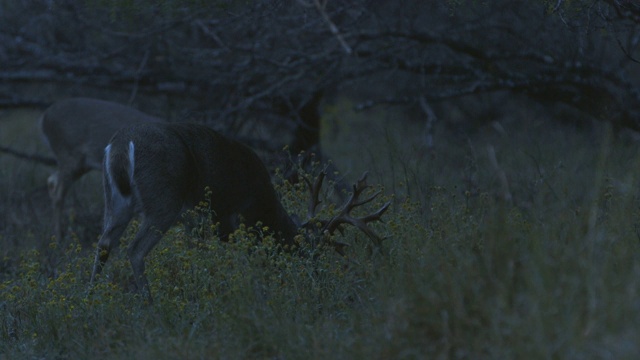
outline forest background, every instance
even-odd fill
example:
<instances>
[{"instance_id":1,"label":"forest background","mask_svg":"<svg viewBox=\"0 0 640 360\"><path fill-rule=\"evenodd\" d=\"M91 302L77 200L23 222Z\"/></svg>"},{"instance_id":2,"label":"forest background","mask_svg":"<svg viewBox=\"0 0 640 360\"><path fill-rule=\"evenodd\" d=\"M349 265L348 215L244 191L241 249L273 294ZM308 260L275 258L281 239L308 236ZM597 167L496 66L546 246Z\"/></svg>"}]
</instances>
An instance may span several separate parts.
<instances>
[{"instance_id":1,"label":"forest background","mask_svg":"<svg viewBox=\"0 0 640 360\"><path fill-rule=\"evenodd\" d=\"M0 5L0 247L0 358L371 358L523 358L632 359L640 355L640 287L639 156L640 4L626 0L524 1L500 0L401 1L349 0L248 1L148 0L1 0ZM124 255L117 255L92 293L86 294L95 244L101 230L102 198L99 173L91 173L74 186L66 211L68 238L51 239L51 212L45 181L52 169L33 159L18 159L6 151L51 156L36 126L37 117L54 101L77 95L119 102L171 121L202 122L255 148L274 175L274 183L289 212L304 217L308 195L303 183L291 183L288 175L312 154L319 165L303 167L311 176L328 163L335 186L324 190L324 204L340 203L342 192L365 171L383 195L372 207L391 200L392 206L375 229L386 237L378 249L353 229L338 237L350 245L344 257L327 250L311 260L278 253L268 243L254 244L243 228L232 243L220 243L213 234L198 240L175 227L149 257L147 271L157 302L149 308L129 288L131 272Z\"/></svg>"}]
</instances>

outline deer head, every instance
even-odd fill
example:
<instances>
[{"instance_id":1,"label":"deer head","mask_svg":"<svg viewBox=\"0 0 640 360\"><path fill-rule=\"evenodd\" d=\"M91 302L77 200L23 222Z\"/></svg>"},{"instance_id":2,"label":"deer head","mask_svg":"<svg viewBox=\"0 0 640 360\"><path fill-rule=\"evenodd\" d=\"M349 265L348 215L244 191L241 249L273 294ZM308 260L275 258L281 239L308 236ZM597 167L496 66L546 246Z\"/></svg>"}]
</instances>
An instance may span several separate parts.
<instances>
[{"instance_id":1,"label":"deer head","mask_svg":"<svg viewBox=\"0 0 640 360\"><path fill-rule=\"evenodd\" d=\"M115 132L122 127L136 123L147 122L158 122L162 120L143 113L132 108L111 102L85 98L73 98L57 102L51 106L44 112L39 121L42 133L57 160L57 170L49 177L47 183L53 209L54 234L59 242L63 236L62 215L65 197L71 185L88 171L100 169L105 147Z\"/></svg>"},{"instance_id":2,"label":"deer head","mask_svg":"<svg viewBox=\"0 0 640 360\"><path fill-rule=\"evenodd\" d=\"M294 248L294 238L298 233L298 227L284 209L272 185L270 175L259 157L248 147L224 136L205 126L193 124L138 124L119 130L106 147L103 165L103 175L105 202L104 229L98 243L91 283L101 271L112 249L118 245L121 236L133 216L137 213L141 214L142 223L127 251L138 289L148 302L152 300L144 270L144 259L182 212L198 204L204 198L205 186L209 189L211 209L219 223L219 236L223 239L237 227L240 215L249 226L259 221L273 231L275 236L286 249ZM324 223L323 231L331 233L347 222L365 230L369 236L377 236L367 226L367 222L378 220L387 208L389 203L369 217L356 218L349 215L352 208L371 200L357 201L358 197L366 185L363 177L354 188L353 196L334 218ZM312 188L312 212L317 208L321 178Z\"/></svg>"}]
</instances>

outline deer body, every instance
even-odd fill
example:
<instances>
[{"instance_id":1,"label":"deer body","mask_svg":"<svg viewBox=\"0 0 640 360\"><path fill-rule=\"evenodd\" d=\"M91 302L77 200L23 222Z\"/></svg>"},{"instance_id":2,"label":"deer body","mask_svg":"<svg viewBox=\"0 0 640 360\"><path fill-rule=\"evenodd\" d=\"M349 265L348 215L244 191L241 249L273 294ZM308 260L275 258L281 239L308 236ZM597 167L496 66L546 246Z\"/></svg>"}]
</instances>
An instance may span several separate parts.
<instances>
[{"instance_id":1,"label":"deer body","mask_svg":"<svg viewBox=\"0 0 640 360\"><path fill-rule=\"evenodd\" d=\"M136 123L160 122L161 120L126 106L111 102L86 98L72 98L57 102L48 108L40 118L40 127L45 139L57 159L57 169L48 179L48 190L52 201L53 211L54 232L59 242L63 238L62 215L65 197L71 185L88 171L100 169L105 147L115 132L122 127Z\"/></svg>"},{"instance_id":2,"label":"deer body","mask_svg":"<svg viewBox=\"0 0 640 360\"><path fill-rule=\"evenodd\" d=\"M297 227L282 206L272 185L270 175L260 159L250 148L236 141L227 138L205 126L193 124L138 124L119 130L106 147L103 165L103 177L105 200L104 229L99 242L91 282L100 273L112 249L118 245L120 237L134 215L140 213L142 220L140 228L128 250L128 254L139 290L151 301L146 278L144 274L144 258L183 211L196 205L204 199L205 187L209 188L211 196L209 200L214 214L220 223L219 231L222 239L238 225L240 215L250 226L260 221L287 244L291 245L297 232Z\"/></svg>"}]
</instances>

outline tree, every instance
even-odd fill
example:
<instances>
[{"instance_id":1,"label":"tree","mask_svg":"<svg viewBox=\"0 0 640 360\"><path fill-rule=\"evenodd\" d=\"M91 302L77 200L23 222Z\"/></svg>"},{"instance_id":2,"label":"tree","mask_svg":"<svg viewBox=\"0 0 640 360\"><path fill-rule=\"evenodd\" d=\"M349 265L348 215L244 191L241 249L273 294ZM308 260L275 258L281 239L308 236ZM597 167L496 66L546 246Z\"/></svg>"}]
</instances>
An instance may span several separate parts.
<instances>
[{"instance_id":1,"label":"tree","mask_svg":"<svg viewBox=\"0 0 640 360\"><path fill-rule=\"evenodd\" d=\"M637 90L638 4L619 0L580 1L465 1L431 2L411 0L388 2L371 0L323 1L318 0L237 2L233 1L114 1L29 0L21 2L2 1L0 61L4 64L0 76L6 85L0 86L0 101L3 105L42 103L42 99L29 93L24 84L56 83L57 87L97 87L115 92L133 102L145 96L159 97L199 115L206 121L225 124L226 131L236 135L254 124L268 125L272 132L258 144L277 150L287 141L295 151L318 147L318 116L323 96L342 93L358 99L360 110L373 106L400 105L422 109L426 118L432 104L448 99L500 92L519 95L538 103L572 109L576 114L639 130L640 95ZM295 137L284 141L282 133Z\"/></svg>"}]
</instances>

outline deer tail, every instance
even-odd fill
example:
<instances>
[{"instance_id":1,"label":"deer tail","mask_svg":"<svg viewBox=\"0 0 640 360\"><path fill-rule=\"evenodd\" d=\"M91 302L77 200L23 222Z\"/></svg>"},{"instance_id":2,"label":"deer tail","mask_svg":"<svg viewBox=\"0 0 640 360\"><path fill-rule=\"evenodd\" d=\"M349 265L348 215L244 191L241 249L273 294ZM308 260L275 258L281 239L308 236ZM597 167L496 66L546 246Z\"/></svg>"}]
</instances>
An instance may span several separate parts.
<instances>
[{"instance_id":1,"label":"deer tail","mask_svg":"<svg viewBox=\"0 0 640 360\"><path fill-rule=\"evenodd\" d=\"M107 181L118 190L119 193L126 197L131 195L132 191L135 158L134 154L135 148L133 141L130 141L127 148L123 151L120 149L116 149L112 148L112 144L106 145L104 162L105 160L104 170Z\"/></svg>"}]
</instances>

